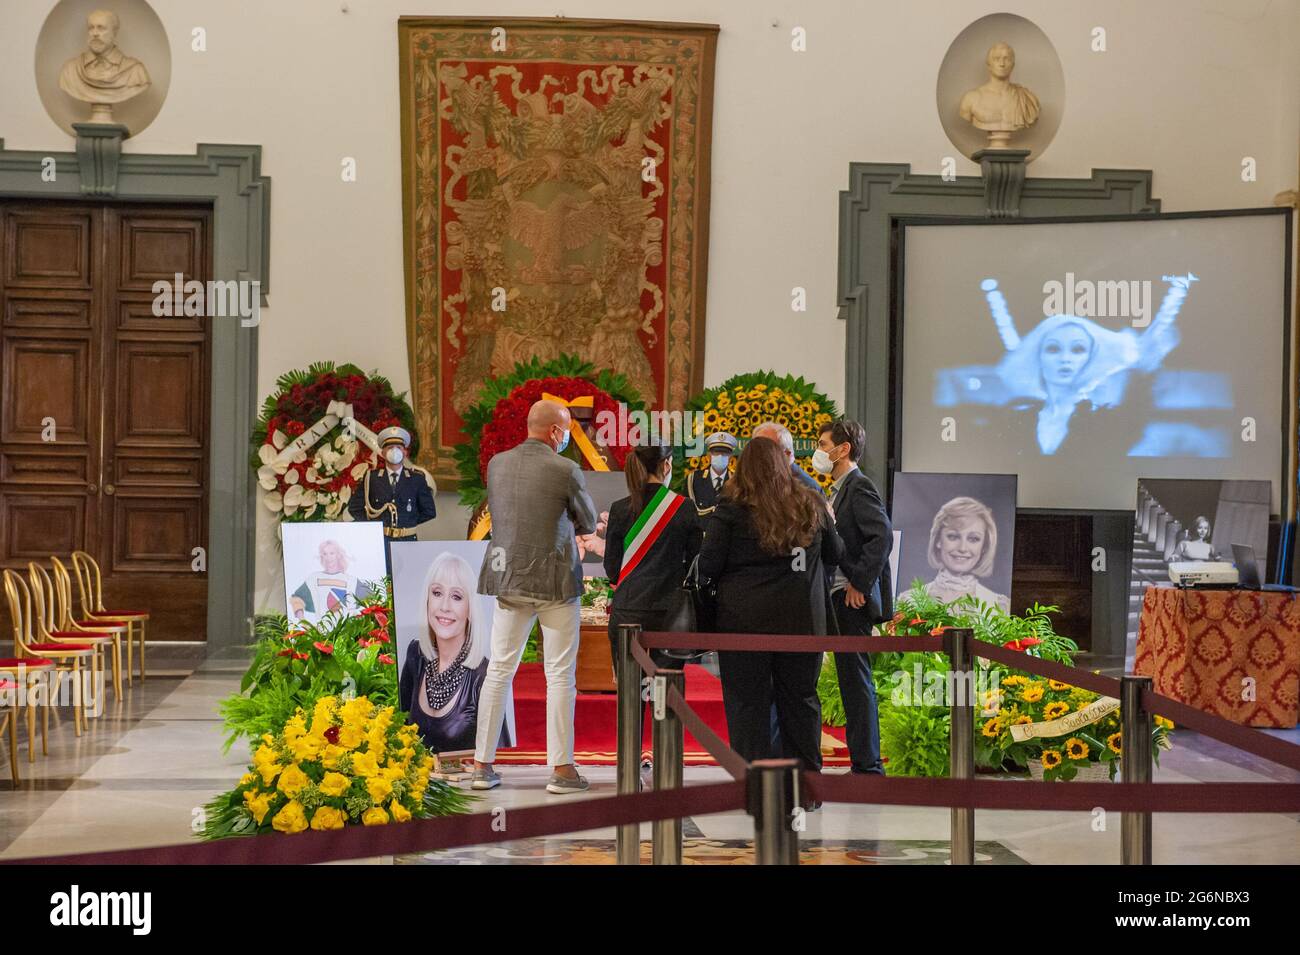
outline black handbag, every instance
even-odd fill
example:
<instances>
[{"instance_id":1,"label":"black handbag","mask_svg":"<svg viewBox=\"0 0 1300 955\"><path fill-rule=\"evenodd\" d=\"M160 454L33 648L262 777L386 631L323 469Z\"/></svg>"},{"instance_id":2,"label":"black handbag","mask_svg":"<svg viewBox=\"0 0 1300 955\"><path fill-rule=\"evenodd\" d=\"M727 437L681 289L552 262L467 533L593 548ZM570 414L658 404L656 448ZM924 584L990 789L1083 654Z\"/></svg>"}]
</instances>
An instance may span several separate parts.
<instances>
[{"instance_id":1,"label":"black handbag","mask_svg":"<svg viewBox=\"0 0 1300 955\"><path fill-rule=\"evenodd\" d=\"M716 587L711 580L700 578L697 555L691 562L681 585L677 590L673 608L666 614L664 629L670 632L713 632L716 620ZM684 650L666 650L662 652L671 657L684 660L697 659L709 651Z\"/></svg>"}]
</instances>

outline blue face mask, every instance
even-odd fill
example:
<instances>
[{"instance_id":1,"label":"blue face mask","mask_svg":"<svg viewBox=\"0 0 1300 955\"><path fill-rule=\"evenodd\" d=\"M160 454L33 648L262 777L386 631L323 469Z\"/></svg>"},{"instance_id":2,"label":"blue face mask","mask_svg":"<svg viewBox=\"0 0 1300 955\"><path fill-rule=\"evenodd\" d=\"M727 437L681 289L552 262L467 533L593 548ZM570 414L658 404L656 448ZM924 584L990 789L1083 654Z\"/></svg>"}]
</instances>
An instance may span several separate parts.
<instances>
[{"instance_id":1,"label":"blue face mask","mask_svg":"<svg viewBox=\"0 0 1300 955\"><path fill-rule=\"evenodd\" d=\"M569 444L570 438L570 431L566 429L562 440L559 446L556 450L556 454L563 453Z\"/></svg>"},{"instance_id":2,"label":"blue face mask","mask_svg":"<svg viewBox=\"0 0 1300 955\"><path fill-rule=\"evenodd\" d=\"M719 454L711 455L711 465L714 472L719 475L727 471L730 459L730 455Z\"/></svg>"}]
</instances>

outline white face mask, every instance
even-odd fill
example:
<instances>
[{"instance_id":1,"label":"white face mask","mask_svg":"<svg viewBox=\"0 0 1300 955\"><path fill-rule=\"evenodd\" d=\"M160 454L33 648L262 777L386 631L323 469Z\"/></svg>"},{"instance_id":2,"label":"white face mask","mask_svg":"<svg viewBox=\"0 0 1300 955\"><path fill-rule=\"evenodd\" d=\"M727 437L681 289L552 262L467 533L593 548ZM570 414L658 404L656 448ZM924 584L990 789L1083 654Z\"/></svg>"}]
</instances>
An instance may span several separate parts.
<instances>
[{"instance_id":1,"label":"white face mask","mask_svg":"<svg viewBox=\"0 0 1300 955\"><path fill-rule=\"evenodd\" d=\"M395 466L400 464L404 457L404 452L402 448L398 447L391 447L385 453L385 457L388 462Z\"/></svg>"},{"instance_id":2,"label":"white face mask","mask_svg":"<svg viewBox=\"0 0 1300 955\"><path fill-rule=\"evenodd\" d=\"M821 474L830 474L833 470L835 462L832 461L828 452L819 448L814 451L811 461L814 470Z\"/></svg>"},{"instance_id":3,"label":"white face mask","mask_svg":"<svg viewBox=\"0 0 1300 955\"><path fill-rule=\"evenodd\" d=\"M712 470L719 475L727 471L730 459L730 455L720 454L713 454L710 459Z\"/></svg>"}]
</instances>

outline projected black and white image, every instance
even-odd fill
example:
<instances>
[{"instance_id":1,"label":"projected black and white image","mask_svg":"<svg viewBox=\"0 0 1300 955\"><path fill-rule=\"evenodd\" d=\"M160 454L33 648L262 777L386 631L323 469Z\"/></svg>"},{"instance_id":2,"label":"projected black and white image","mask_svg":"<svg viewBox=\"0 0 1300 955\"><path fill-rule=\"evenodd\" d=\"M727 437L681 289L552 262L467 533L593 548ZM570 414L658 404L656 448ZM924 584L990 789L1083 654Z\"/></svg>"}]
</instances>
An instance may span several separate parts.
<instances>
[{"instance_id":1,"label":"projected black and white image","mask_svg":"<svg viewBox=\"0 0 1300 955\"><path fill-rule=\"evenodd\" d=\"M929 595L948 604L967 595L1009 613L1016 502L1016 475L899 473L894 476L892 519L899 555L895 590L905 592L919 581Z\"/></svg>"},{"instance_id":2,"label":"projected black and white image","mask_svg":"<svg viewBox=\"0 0 1300 955\"><path fill-rule=\"evenodd\" d=\"M1004 406L1034 416L1034 440L1042 455L1056 454L1068 437L1077 408L1093 411L1118 407L1138 388L1150 388L1157 383L1131 380L1138 375L1156 373L1179 343L1177 317L1196 275L1163 276L1168 287L1157 315L1141 332L1128 328L1115 331L1079 314L1059 313L1046 317L1022 338L995 277L984 279L980 284L1005 353L996 366L968 366L938 370L936 374L935 403L938 408L969 404ZM1179 454L1208 457L1225 457L1229 445L1227 428L1208 429L1185 423L1174 425L1149 420L1136 422L1143 430L1126 452L1130 456L1157 456ZM1211 372L1189 377L1176 375L1160 384L1162 404L1186 409L1221 406L1231 390L1226 375Z\"/></svg>"},{"instance_id":3,"label":"projected black and white image","mask_svg":"<svg viewBox=\"0 0 1300 955\"><path fill-rule=\"evenodd\" d=\"M1283 470L1281 415L1287 353L1287 219L1271 210L997 225L932 221L904 223L899 262L903 289L898 313L901 354L897 368L899 469L908 472L1017 473L1020 507L1128 511L1138 478L1269 479L1277 495Z\"/></svg>"}]
</instances>

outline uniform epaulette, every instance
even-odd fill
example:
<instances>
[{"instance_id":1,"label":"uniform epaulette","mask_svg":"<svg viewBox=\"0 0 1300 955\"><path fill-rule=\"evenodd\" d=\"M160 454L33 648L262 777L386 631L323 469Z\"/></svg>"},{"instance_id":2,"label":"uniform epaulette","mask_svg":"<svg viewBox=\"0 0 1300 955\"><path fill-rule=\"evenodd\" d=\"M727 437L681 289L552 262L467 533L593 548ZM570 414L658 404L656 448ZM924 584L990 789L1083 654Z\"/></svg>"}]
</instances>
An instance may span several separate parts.
<instances>
[{"instance_id":1,"label":"uniform epaulette","mask_svg":"<svg viewBox=\"0 0 1300 955\"><path fill-rule=\"evenodd\" d=\"M431 491L436 491L436 482L432 474L426 469L420 466L412 464L408 462L406 466L411 472L422 475L425 479Z\"/></svg>"}]
</instances>

